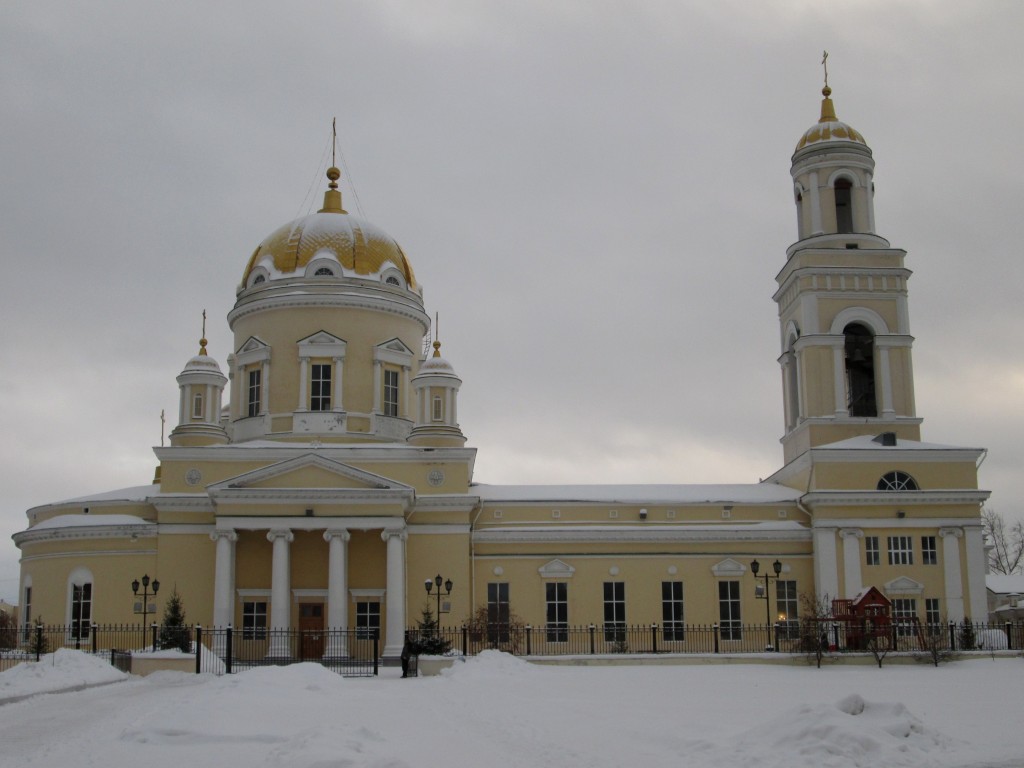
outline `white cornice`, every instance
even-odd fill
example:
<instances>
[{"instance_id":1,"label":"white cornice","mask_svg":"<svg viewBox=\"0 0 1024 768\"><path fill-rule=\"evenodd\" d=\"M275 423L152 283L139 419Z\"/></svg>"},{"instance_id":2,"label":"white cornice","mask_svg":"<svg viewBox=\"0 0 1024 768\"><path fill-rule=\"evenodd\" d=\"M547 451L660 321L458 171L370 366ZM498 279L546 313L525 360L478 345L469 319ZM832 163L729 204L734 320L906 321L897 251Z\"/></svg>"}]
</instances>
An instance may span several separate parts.
<instances>
[{"instance_id":1,"label":"white cornice","mask_svg":"<svg viewBox=\"0 0 1024 768\"><path fill-rule=\"evenodd\" d=\"M434 494L430 495L416 495L414 512L440 512L444 511L465 512L473 510L480 504L480 497L466 494Z\"/></svg>"},{"instance_id":2,"label":"white cornice","mask_svg":"<svg viewBox=\"0 0 1024 768\"><path fill-rule=\"evenodd\" d=\"M315 449L307 442L253 446L245 443L223 446L166 446L153 448L155 455L162 461L222 462L228 461L247 462L275 462L292 458L298 453L315 452L335 461L342 462L404 463L425 462L438 463L458 463L473 462L476 454L476 448L430 448L401 445L386 447L375 445L342 445L322 444Z\"/></svg>"},{"instance_id":3,"label":"white cornice","mask_svg":"<svg viewBox=\"0 0 1024 768\"><path fill-rule=\"evenodd\" d=\"M650 543L745 541L774 542L805 542L811 540L811 529L788 528L784 530L772 529L721 527L694 529L666 526L654 527L646 526L634 527L599 528L578 526L570 527L498 529L491 528L474 532L472 539L474 543Z\"/></svg>"},{"instance_id":4,"label":"white cornice","mask_svg":"<svg viewBox=\"0 0 1024 768\"><path fill-rule=\"evenodd\" d=\"M311 516L242 516L218 515L214 528L226 530L255 530L282 529L308 531L328 530L368 530L387 529L392 530L405 529L405 521L403 517L390 515L372 516Z\"/></svg>"},{"instance_id":5,"label":"white cornice","mask_svg":"<svg viewBox=\"0 0 1024 768\"><path fill-rule=\"evenodd\" d=\"M17 546L45 541L62 541L86 539L137 538L157 536L158 526L153 523L108 525L96 525L91 522L87 525L55 528L30 529L16 533L11 537Z\"/></svg>"},{"instance_id":6,"label":"white cornice","mask_svg":"<svg viewBox=\"0 0 1024 768\"><path fill-rule=\"evenodd\" d=\"M946 489L942 490L914 491L825 490L813 491L807 494L801 499L802 503L810 508L832 506L912 506L946 504L967 504L982 503L990 496L990 492L973 489Z\"/></svg>"},{"instance_id":7,"label":"white cornice","mask_svg":"<svg viewBox=\"0 0 1024 768\"><path fill-rule=\"evenodd\" d=\"M215 507L209 496L205 493L201 494L163 495L150 497L149 502L158 512L202 512L211 513L215 511Z\"/></svg>"},{"instance_id":8,"label":"white cornice","mask_svg":"<svg viewBox=\"0 0 1024 768\"><path fill-rule=\"evenodd\" d=\"M467 524L460 524L448 525L440 524L420 525L410 524L407 529L409 535L430 535L467 534L471 532L471 526Z\"/></svg>"},{"instance_id":9,"label":"white cornice","mask_svg":"<svg viewBox=\"0 0 1024 768\"><path fill-rule=\"evenodd\" d=\"M349 285L342 289L332 288L330 293L313 292L310 287L292 283L285 283L264 291L259 295L240 298L227 316L229 327L233 328L236 321L246 316L272 310L299 308L325 307L335 309L362 309L387 313L413 320L422 326L425 333L431 324L421 304L411 297L402 296Z\"/></svg>"},{"instance_id":10,"label":"white cornice","mask_svg":"<svg viewBox=\"0 0 1024 768\"><path fill-rule=\"evenodd\" d=\"M853 528L866 529L950 528L962 528L981 529L982 523L980 518L917 517L887 517L883 518L828 518L812 520L811 526L816 530Z\"/></svg>"}]
</instances>

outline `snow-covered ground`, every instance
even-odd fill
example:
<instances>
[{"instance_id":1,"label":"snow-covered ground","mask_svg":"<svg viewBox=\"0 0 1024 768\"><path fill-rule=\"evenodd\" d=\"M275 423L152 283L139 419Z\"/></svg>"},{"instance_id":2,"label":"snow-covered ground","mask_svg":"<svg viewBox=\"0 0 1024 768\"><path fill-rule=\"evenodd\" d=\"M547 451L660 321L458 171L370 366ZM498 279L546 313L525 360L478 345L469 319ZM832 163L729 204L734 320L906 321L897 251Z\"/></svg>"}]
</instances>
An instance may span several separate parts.
<instances>
[{"instance_id":1,"label":"snow-covered ground","mask_svg":"<svg viewBox=\"0 0 1024 768\"><path fill-rule=\"evenodd\" d=\"M536 666L494 651L455 665L445 676L402 680L389 668L377 679L344 679L313 664L259 669L224 677L165 672L74 692L45 694L0 706L0 765L125 768L286 766L293 768L389 767L574 768L685 766L689 768L779 767L1024 766L1024 661L1019 658L980 658L934 667L918 665L796 667L749 664L666 666ZM63 650L37 664L0 673L0 700L61 686L108 682L121 676L100 660Z\"/></svg>"}]
</instances>

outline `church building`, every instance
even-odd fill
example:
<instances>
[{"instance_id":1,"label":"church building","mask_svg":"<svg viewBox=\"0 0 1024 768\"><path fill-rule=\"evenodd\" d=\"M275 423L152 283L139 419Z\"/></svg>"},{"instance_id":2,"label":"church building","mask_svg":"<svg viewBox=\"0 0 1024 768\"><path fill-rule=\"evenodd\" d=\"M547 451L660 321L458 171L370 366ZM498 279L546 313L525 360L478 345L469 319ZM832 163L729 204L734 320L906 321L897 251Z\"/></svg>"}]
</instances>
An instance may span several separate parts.
<instances>
[{"instance_id":1,"label":"church building","mask_svg":"<svg viewBox=\"0 0 1024 768\"><path fill-rule=\"evenodd\" d=\"M766 623L750 562L777 563L772 621L797 621L803 594L849 599L874 586L892 602L894 615L926 622L986 618L985 562L977 471L983 449L924 442L915 403L906 254L875 232L873 153L860 133L838 119L826 84L819 119L799 138L790 166L798 234L776 279L784 424L782 467L764 481L722 485L485 485L474 480L475 448L469 447L457 412L461 381L432 332L419 280L403 248L379 227L346 212L332 166L322 209L271 231L245 262L228 321L234 349L219 363L203 341L177 377L180 406L169 444L155 449L158 465L154 482L28 509L27 528L13 537L21 552L21 622L127 624L136 620L130 583L143 573L177 589L192 620L208 627L380 629L384 659L395 659L428 598L423 585L440 573L454 583L441 624L458 626L483 605L500 617L511 611L556 643L568 625L658 625L666 643L685 643L682 626L719 624L725 651L746 625ZM289 649L268 644L267 656L287 656Z\"/></svg>"}]
</instances>

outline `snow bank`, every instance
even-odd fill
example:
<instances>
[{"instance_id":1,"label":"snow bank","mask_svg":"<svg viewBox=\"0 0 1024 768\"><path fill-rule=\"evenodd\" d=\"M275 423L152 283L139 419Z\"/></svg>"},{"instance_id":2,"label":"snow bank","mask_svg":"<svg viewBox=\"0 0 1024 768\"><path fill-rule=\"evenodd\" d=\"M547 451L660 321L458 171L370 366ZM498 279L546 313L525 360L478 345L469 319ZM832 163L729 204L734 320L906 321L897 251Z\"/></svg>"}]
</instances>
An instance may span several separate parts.
<instances>
[{"instance_id":1,"label":"snow bank","mask_svg":"<svg viewBox=\"0 0 1024 768\"><path fill-rule=\"evenodd\" d=\"M112 666L107 658L69 649L59 649L54 653L42 655L39 662L32 661L24 662L0 674L0 700L19 698L36 694L120 681L130 677Z\"/></svg>"},{"instance_id":2,"label":"snow bank","mask_svg":"<svg viewBox=\"0 0 1024 768\"><path fill-rule=\"evenodd\" d=\"M474 681L512 677L519 678L539 673L536 665L507 653L496 650L486 650L475 656L466 658L460 657L458 661L450 667L442 670L441 675L445 677L456 678L461 681Z\"/></svg>"}]
</instances>

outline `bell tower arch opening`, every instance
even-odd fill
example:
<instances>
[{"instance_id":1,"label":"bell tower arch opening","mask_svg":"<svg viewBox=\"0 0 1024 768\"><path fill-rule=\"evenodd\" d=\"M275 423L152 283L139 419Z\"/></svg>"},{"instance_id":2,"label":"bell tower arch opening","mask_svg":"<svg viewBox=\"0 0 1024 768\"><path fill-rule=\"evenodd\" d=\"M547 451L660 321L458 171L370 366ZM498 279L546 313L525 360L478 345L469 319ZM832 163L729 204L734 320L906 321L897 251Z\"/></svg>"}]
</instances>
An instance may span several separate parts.
<instances>
[{"instance_id":1,"label":"bell tower arch opening","mask_svg":"<svg viewBox=\"0 0 1024 768\"><path fill-rule=\"evenodd\" d=\"M873 332L862 323L850 323L844 327L844 340L847 404L849 415L856 417L877 417L876 382L874 359L875 336Z\"/></svg>"}]
</instances>

